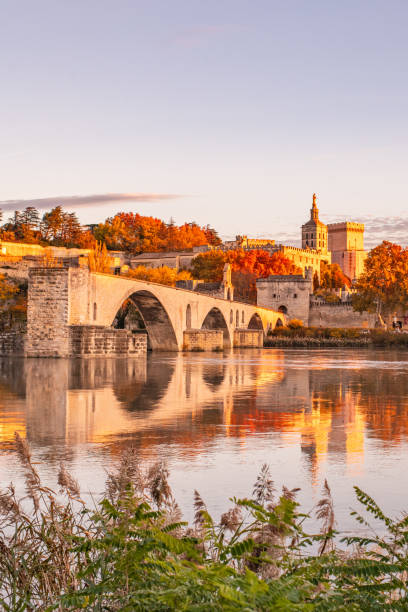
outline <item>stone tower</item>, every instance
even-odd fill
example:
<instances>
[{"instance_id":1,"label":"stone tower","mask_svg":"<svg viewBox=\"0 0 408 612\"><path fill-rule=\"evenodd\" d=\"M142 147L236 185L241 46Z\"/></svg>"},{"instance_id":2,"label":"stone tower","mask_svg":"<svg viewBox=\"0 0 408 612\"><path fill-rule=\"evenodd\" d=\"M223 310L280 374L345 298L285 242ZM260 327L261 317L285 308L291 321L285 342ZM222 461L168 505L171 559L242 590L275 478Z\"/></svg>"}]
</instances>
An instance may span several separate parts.
<instances>
[{"instance_id":1,"label":"stone tower","mask_svg":"<svg viewBox=\"0 0 408 612\"><path fill-rule=\"evenodd\" d=\"M313 249L323 253L327 253L328 239L328 233L327 226L319 220L319 210L316 204L316 194L313 195L312 207L310 211L310 220L302 226L302 249Z\"/></svg>"}]
</instances>

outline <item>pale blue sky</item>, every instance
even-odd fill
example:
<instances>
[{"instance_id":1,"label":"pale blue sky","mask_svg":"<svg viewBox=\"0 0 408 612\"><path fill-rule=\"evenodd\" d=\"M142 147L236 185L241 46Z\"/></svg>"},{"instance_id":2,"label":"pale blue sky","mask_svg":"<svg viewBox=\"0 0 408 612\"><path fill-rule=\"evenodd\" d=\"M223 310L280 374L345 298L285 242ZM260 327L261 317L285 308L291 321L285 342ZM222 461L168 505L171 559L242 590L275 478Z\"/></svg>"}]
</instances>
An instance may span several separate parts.
<instances>
[{"instance_id":1,"label":"pale blue sky","mask_svg":"<svg viewBox=\"0 0 408 612\"><path fill-rule=\"evenodd\" d=\"M108 0L0 0L0 201L69 196L118 193L179 194L181 198L80 205L76 209L83 222L99 221L119 210L133 210L180 222L193 220L213 225L224 235L246 234L288 237L307 219L313 191L317 191L322 220L342 218L372 220L379 238L395 238L394 223L399 222L402 242L407 228L399 219L407 209L408 125L408 3L404 0L279 0L174 0L170 1ZM379 220L385 216L397 217L395 221Z\"/></svg>"}]
</instances>

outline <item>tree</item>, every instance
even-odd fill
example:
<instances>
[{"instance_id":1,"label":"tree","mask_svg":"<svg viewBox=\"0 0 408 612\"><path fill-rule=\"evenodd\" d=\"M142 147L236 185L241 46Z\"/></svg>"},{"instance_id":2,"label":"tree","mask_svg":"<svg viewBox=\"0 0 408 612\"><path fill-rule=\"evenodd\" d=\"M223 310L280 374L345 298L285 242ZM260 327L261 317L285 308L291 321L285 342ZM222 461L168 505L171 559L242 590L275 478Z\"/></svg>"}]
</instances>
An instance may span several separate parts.
<instances>
[{"instance_id":1,"label":"tree","mask_svg":"<svg viewBox=\"0 0 408 612\"><path fill-rule=\"evenodd\" d=\"M106 245L99 242L97 242L94 248L89 255L88 260L89 269L94 272L109 273L111 269L110 263L111 261L110 257L107 251Z\"/></svg>"},{"instance_id":2,"label":"tree","mask_svg":"<svg viewBox=\"0 0 408 612\"><path fill-rule=\"evenodd\" d=\"M366 310L380 314L388 314L400 307L406 309L408 305L408 249L384 240L380 245L371 250L366 260L364 272L356 283L357 294L353 297L353 305L355 310L360 311Z\"/></svg>"},{"instance_id":3,"label":"tree","mask_svg":"<svg viewBox=\"0 0 408 612\"><path fill-rule=\"evenodd\" d=\"M190 273L184 270L178 271L177 269L164 266L157 268L150 268L143 266L138 266L137 268L128 270L128 277L135 279L144 280L160 284L171 286L175 286L177 281L182 280L188 280L192 278Z\"/></svg>"},{"instance_id":4,"label":"tree","mask_svg":"<svg viewBox=\"0 0 408 612\"><path fill-rule=\"evenodd\" d=\"M18 287L13 283L8 280L4 275L0 275L0 310L4 310L8 307L8 303L18 292Z\"/></svg>"},{"instance_id":5,"label":"tree","mask_svg":"<svg viewBox=\"0 0 408 612\"><path fill-rule=\"evenodd\" d=\"M225 263L225 255L222 251L214 250L199 254L192 260L192 273L194 278L206 281L207 282L221 282L223 275L223 271Z\"/></svg>"},{"instance_id":6,"label":"tree","mask_svg":"<svg viewBox=\"0 0 408 612\"><path fill-rule=\"evenodd\" d=\"M10 239L13 235L15 240L27 243L39 243L41 240L41 235L38 228L39 224L39 212L33 207L27 207L23 212L15 211L13 216L9 220L3 227L3 231L8 233L7 239Z\"/></svg>"},{"instance_id":7,"label":"tree","mask_svg":"<svg viewBox=\"0 0 408 612\"><path fill-rule=\"evenodd\" d=\"M350 287L351 285L351 281L343 272L338 264L328 264L322 261L320 267L320 288L329 290L334 289L340 289L345 286Z\"/></svg>"}]
</instances>

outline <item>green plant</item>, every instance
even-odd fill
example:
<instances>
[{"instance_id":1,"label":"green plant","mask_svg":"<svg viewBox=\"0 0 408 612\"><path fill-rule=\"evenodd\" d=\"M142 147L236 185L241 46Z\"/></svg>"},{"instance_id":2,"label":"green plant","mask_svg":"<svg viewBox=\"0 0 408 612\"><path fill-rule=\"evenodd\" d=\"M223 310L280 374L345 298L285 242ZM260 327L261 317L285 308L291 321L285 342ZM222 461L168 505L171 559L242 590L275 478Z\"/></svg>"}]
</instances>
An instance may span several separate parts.
<instances>
[{"instance_id":1,"label":"green plant","mask_svg":"<svg viewBox=\"0 0 408 612\"><path fill-rule=\"evenodd\" d=\"M212 517L199 493L195 492L195 517L191 527L181 520L181 514L168 483L168 471L161 462L143 470L133 449L123 453L118 469L108 475L105 496L93 510L86 508L80 497L79 486L62 465L59 474L60 492L56 493L41 483L26 442L16 434L18 454L25 470L27 495L33 505L31 511L18 500L13 487L0 493L0 605L8 612L65 610L160 611L182 610L249 611L343 611L408 610L408 517L388 518L370 496L355 486L357 499L363 510L383 527L377 535L362 512L351 513L370 535L348 536L340 540L335 528L334 506L329 485L324 483L321 499L314 508L322 527L318 533L308 534L303 528L309 514L302 513L296 499L298 489L277 491L267 465L263 466L249 498L232 500L232 507L217 521Z\"/></svg>"}]
</instances>

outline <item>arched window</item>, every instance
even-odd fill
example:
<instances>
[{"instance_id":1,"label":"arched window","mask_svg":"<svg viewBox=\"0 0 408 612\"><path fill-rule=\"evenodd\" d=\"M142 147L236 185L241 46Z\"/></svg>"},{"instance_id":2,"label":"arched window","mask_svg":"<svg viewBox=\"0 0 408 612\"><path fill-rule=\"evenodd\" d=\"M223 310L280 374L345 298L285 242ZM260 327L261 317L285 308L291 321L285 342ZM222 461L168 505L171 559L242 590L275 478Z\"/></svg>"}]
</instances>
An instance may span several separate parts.
<instances>
[{"instance_id":1,"label":"arched window","mask_svg":"<svg viewBox=\"0 0 408 612\"><path fill-rule=\"evenodd\" d=\"M281 305L278 309L278 311L284 314L287 314L287 307L283 305Z\"/></svg>"},{"instance_id":2,"label":"arched window","mask_svg":"<svg viewBox=\"0 0 408 612\"><path fill-rule=\"evenodd\" d=\"M236 314L236 326L238 329L239 325L239 312L237 309Z\"/></svg>"},{"instance_id":3,"label":"arched window","mask_svg":"<svg viewBox=\"0 0 408 612\"><path fill-rule=\"evenodd\" d=\"M188 304L186 310L186 329L191 329L191 306L192 305Z\"/></svg>"},{"instance_id":4,"label":"arched window","mask_svg":"<svg viewBox=\"0 0 408 612\"><path fill-rule=\"evenodd\" d=\"M245 315L243 310L242 313L241 320L243 326L245 322Z\"/></svg>"},{"instance_id":5,"label":"arched window","mask_svg":"<svg viewBox=\"0 0 408 612\"><path fill-rule=\"evenodd\" d=\"M230 315L230 324L233 324L233 311L231 308Z\"/></svg>"},{"instance_id":6,"label":"arched window","mask_svg":"<svg viewBox=\"0 0 408 612\"><path fill-rule=\"evenodd\" d=\"M95 321L97 318L97 304L98 303L94 302L93 307L93 320Z\"/></svg>"}]
</instances>

